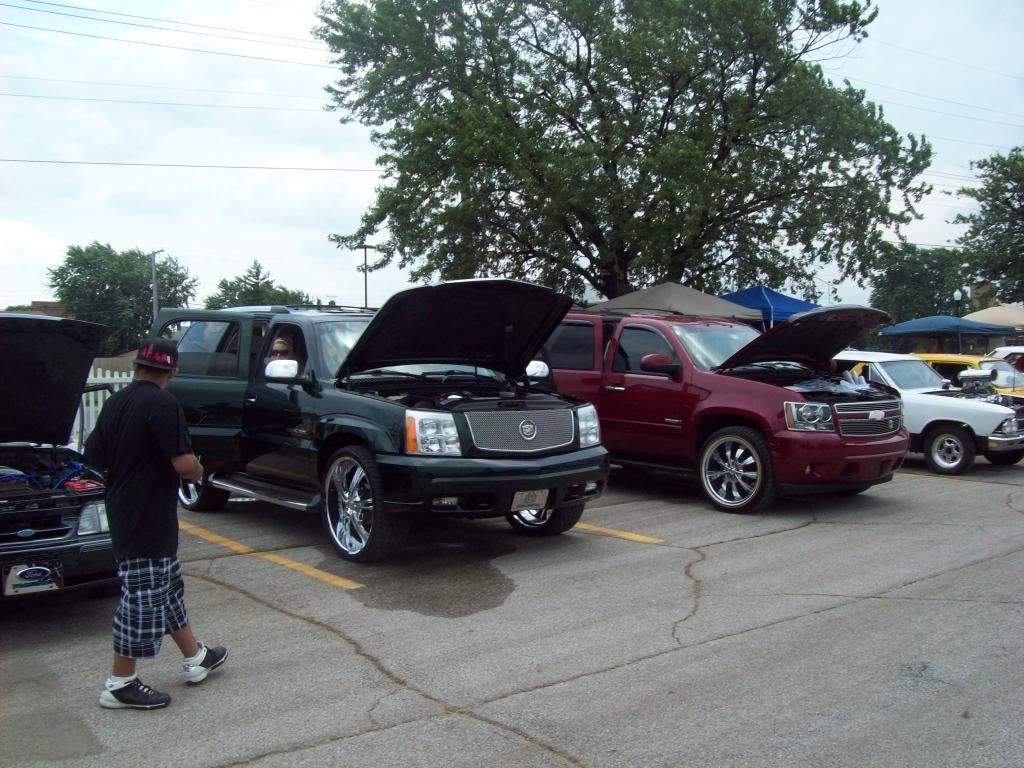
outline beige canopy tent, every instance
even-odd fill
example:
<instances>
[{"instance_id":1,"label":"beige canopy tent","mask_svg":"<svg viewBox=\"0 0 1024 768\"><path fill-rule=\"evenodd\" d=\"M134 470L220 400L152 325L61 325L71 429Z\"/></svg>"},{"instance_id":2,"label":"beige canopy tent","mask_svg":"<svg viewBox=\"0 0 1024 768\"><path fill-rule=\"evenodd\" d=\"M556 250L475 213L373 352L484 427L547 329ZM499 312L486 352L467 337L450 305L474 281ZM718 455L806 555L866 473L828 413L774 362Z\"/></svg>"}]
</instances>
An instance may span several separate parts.
<instances>
[{"instance_id":1,"label":"beige canopy tent","mask_svg":"<svg viewBox=\"0 0 1024 768\"><path fill-rule=\"evenodd\" d=\"M610 310L620 310L639 309L671 311L682 314L716 317L728 317L744 320L762 321L761 311L740 305L674 282L667 282L645 289L629 293L599 304L592 305L591 309Z\"/></svg>"},{"instance_id":2,"label":"beige canopy tent","mask_svg":"<svg viewBox=\"0 0 1024 768\"><path fill-rule=\"evenodd\" d=\"M965 315L964 319L998 325L1011 326L1019 329L1024 327L1024 308L1015 305L1005 304L1000 304Z\"/></svg>"}]
</instances>

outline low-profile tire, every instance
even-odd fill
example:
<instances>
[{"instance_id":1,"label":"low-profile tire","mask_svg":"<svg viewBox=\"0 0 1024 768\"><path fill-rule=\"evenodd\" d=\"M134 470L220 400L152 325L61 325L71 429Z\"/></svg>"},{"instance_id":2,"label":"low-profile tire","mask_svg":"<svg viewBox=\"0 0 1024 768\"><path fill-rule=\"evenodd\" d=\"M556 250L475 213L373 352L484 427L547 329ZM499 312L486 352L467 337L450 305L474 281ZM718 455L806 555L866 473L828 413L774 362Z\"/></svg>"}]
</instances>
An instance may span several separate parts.
<instances>
[{"instance_id":1,"label":"low-profile tire","mask_svg":"<svg viewBox=\"0 0 1024 768\"><path fill-rule=\"evenodd\" d=\"M987 452L983 455L991 464L1001 466L1008 466L1013 465L1021 461L1024 456L1024 450L1016 450L1018 451L996 452Z\"/></svg>"},{"instance_id":2,"label":"low-profile tire","mask_svg":"<svg viewBox=\"0 0 1024 768\"><path fill-rule=\"evenodd\" d=\"M361 446L351 446L338 451L331 457L323 477L322 517L329 539L341 557L350 561L365 562L387 558L399 552L407 539L411 521L408 516L391 514L383 509L382 483L378 466L372 452Z\"/></svg>"},{"instance_id":3,"label":"low-profile tire","mask_svg":"<svg viewBox=\"0 0 1024 768\"><path fill-rule=\"evenodd\" d=\"M506 518L514 530L519 533L532 536L554 536L568 531L578 523L584 511L584 503L558 509L528 510L523 510L507 513Z\"/></svg>"},{"instance_id":4,"label":"low-profile tire","mask_svg":"<svg viewBox=\"0 0 1024 768\"><path fill-rule=\"evenodd\" d=\"M774 472L770 450L762 433L751 427L736 426L723 428L710 435L701 447L698 465L698 472L702 488L709 501L719 510L734 513L751 513L770 504L774 499L776 491Z\"/></svg>"},{"instance_id":5,"label":"low-profile tire","mask_svg":"<svg viewBox=\"0 0 1024 768\"><path fill-rule=\"evenodd\" d=\"M178 501L179 505L190 511L201 512L217 511L223 509L229 498L230 492L210 486L208 482L210 476L205 476L199 481L194 481L179 480Z\"/></svg>"},{"instance_id":6,"label":"low-profile tire","mask_svg":"<svg viewBox=\"0 0 1024 768\"><path fill-rule=\"evenodd\" d=\"M974 462L976 451L973 438L965 429L953 425L936 427L927 433L924 443L924 457L929 468L936 473L946 475L959 475L970 469Z\"/></svg>"}]
</instances>

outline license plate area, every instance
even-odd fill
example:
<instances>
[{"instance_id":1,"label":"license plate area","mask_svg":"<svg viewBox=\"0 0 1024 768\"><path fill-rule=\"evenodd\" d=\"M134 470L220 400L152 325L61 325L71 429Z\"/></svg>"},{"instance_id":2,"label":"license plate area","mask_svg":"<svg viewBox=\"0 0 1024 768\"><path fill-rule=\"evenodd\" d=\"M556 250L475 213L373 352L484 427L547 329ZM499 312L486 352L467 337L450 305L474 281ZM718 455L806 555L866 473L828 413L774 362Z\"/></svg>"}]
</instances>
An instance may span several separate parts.
<instances>
[{"instance_id":1,"label":"license plate area","mask_svg":"<svg viewBox=\"0 0 1024 768\"><path fill-rule=\"evenodd\" d=\"M513 497L511 507L511 512L520 511L528 509L543 509L547 507L550 494L550 489L537 489L539 490L522 491L516 492Z\"/></svg>"},{"instance_id":2,"label":"license plate area","mask_svg":"<svg viewBox=\"0 0 1024 768\"><path fill-rule=\"evenodd\" d=\"M63 585L63 579L58 565L52 564L21 564L13 565L3 571L3 596L11 596L60 589Z\"/></svg>"}]
</instances>

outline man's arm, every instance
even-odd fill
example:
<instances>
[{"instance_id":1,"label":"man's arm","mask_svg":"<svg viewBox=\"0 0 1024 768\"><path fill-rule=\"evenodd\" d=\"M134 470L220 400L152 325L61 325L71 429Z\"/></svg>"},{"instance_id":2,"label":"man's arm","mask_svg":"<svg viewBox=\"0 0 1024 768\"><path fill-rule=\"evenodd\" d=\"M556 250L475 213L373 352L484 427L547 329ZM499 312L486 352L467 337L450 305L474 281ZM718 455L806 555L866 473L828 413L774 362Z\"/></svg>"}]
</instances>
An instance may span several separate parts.
<instances>
[{"instance_id":1,"label":"man's arm","mask_svg":"<svg viewBox=\"0 0 1024 768\"><path fill-rule=\"evenodd\" d=\"M171 459L172 464L176 472L181 479L194 482L201 480L203 476L203 468L199 460L194 454L189 453L179 455Z\"/></svg>"}]
</instances>

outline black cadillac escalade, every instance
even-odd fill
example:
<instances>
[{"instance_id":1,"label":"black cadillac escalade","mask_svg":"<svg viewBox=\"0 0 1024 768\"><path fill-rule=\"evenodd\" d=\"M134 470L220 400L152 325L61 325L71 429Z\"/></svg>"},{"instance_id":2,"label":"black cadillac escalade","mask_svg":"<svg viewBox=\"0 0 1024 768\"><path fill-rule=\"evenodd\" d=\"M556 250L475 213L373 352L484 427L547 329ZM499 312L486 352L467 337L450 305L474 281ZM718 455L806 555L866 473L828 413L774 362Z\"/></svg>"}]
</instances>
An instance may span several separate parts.
<instances>
[{"instance_id":1,"label":"black cadillac escalade","mask_svg":"<svg viewBox=\"0 0 1024 768\"><path fill-rule=\"evenodd\" d=\"M485 279L414 288L394 295L377 313L366 309L265 307L221 310L163 309L153 333L178 341L179 371L169 386L184 408L193 443L207 473L200 483L183 483L178 500L189 510L219 510L231 493L321 515L331 542L343 558L362 562L389 556L402 548L413 513L479 518L505 516L517 532L549 536L567 531L579 520L586 502L602 494L609 466L593 407L572 398L550 394L532 385L526 369L571 305L569 299L546 288L510 280Z\"/></svg>"}]
</instances>

